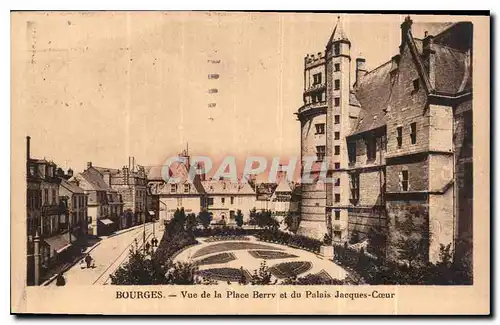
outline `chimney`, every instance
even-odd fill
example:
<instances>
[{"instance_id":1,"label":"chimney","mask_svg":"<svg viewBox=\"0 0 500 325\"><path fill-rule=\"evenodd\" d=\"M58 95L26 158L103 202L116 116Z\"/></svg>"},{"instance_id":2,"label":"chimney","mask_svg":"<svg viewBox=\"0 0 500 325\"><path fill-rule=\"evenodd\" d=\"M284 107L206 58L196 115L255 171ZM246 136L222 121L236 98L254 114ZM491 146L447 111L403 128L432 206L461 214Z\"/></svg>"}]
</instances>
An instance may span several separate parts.
<instances>
[{"instance_id":1,"label":"chimney","mask_svg":"<svg viewBox=\"0 0 500 325\"><path fill-rule=\"evenodd\" d=\"M29 136L27 136L26 139L26 144L27 156L27 160L31 159L30 158L30 141L31 137Z\"/></svg>"},{"instance_id":2,"label":"chimney","mask_svg":"<svg viewBox=\"0 0 500 325\"><path fill-rule=\"evenodd\" d=\"M87 162L87 169L91 168L92 166L92 162Z\"/></svg>"},{"instance_id":3,"label":"chimney","mask_svg":"<svg viewBox=\"0 0 500 325\"><path fill-rule=\"evenodd\" d=\"M412 21L410 17L411 16L407 16L404 21L401 25L401 38L400 53L404 44L405 44L407 35L410 30L411 32Z\"/></svg>"},{"instance_id":4,"label":"chimney","mask_svg":"<svg viewBox=\"0 0 500 325\"><path fill-rule=\"evenodd\" d=\"M110 177L110 173L107 173L107 172L103 174L103 179L108 186L111 186Z\"/></svg>"},{"instance_id":5,"label":"chimney","mask_svg":"<svg viewBox=\"0 0 500 325\"><path fill-rule=\"evenodd\" d=\"M357 58L356 61L356 79L355 81L356 85L360 85L359 84L364 76L365 76L367 72L366 67L366 60L363 58Z\"/></svg>"}]
</instances>

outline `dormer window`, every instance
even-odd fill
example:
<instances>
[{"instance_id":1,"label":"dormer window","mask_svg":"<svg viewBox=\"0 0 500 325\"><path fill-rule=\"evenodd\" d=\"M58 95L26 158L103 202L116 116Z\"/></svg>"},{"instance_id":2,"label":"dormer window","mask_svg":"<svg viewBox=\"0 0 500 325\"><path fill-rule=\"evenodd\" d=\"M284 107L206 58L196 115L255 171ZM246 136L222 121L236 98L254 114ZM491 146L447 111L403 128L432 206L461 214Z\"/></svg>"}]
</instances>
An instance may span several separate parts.
<instances>
[{"instance_id":1,"label":"dormer window","mask_svg":"<svg viewBox=\"0 0 500 325\"><path fill-rule=\"evenodd\" d=\"M177 191L177 184L171 184L170 188L170 192L172 193L176 193Z\"/></svg>"}]
</instances>

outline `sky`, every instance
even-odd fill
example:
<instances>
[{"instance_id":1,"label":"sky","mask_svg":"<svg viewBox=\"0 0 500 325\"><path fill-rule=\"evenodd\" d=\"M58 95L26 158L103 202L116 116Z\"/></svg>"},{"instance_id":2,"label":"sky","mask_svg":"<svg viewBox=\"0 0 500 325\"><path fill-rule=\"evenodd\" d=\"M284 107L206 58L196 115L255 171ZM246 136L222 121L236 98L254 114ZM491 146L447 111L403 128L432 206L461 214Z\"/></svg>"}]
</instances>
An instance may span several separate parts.
<instances>
[{"instance_id":1,"label":"sky","mask_svg":"<svg viewBox=\"0 0 500 325\"><path fill-rule=\"evenodd\" d=\"M11 23L15 37L12 42L13 63L19 68L13 70L13 95L19 95L18 110L13 115L13 127L22 127L31 138L31 156L52 160L62 167L82 171L90 160L94 165L118 168L128 163L128 156L135 156L136 162L142 165L160 165L168 158L189 146L190 155L209 155L217 160L229 154L240 158L252 155L288 157L300 155L300 125L294 114L302 104L304 58L306 54L323 51L337 21L337 14L247 13L164 13L160 12L110 13L46 13L15 14ZM342 15L344 29L351 42L352 69L356 57L363 56L370 71L397 53L400 42L400 25L405 17L397 15L350 16ZM432 34L441 29L442 23L421 24L418 17L414 19L413 35L422 38L425 30ZM219 79L209 81L208 74L219 74ZM208 94L209 88L218 88L218 94ZM209 60L220 60L219 64L209 63ZM216 103L216 107L209 108L207 103Z\"/></svg>"}]
</instances>

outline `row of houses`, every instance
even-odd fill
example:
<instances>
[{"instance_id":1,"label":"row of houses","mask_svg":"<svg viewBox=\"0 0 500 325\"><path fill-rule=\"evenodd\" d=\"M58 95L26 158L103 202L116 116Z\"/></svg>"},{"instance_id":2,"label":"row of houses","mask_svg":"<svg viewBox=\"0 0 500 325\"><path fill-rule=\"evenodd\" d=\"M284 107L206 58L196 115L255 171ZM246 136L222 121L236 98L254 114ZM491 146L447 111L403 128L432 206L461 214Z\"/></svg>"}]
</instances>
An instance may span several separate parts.
<instances>
[{"instance_id":1,"label":"row of houses","mask_svg":"<svg viewBox=\"0 0 500 325\"><path fill-rule=\"evenodd\" d=\"M164 221L170 220L178 208L184 208L185 212L198 214L204 209L212 215L212 223L235 224L234 218L239 209L242 213L244 222L249 222L249 210L271 210L279 219L285 216L290 212L298 214L299 200L296 194L299 188L296 184L288 182L282 172L278 173L277 182L273 184L258 183L241 179L237 182L227 179L210 179L204 174L195 176L191 183L188 178L188 173L190 166L188 152L184 151L180 156L182 161L171 165L168 169L169 176L177 178L178 182L170 183L163 177L163 166L153 166L148 168L148 187L153 199L152 209L156 214L157 219Z\"/></svg>"},{"instance_id":2,"label":"row of houses","mask_svg":"<svg viewBox=\"0 0 500 325\"><path fill-rule=\"evenodd\" d=\"M69 169L65 172L53 162L45 159L38 159L31 156L31 138L27 136L27 161L26 168L27 190L27 281L29 285L37 285L57 273L58 268L78 257L91 240L98 236L108 235L117 230L123 229L149 221L152 217L147 212L146 175L143 166L135 166L135 159L131 157L128 165L119 170L92 166L91 162L87 163L87 168L82 172L74 175L73 170Z\"/></svg>"}]
</instances>

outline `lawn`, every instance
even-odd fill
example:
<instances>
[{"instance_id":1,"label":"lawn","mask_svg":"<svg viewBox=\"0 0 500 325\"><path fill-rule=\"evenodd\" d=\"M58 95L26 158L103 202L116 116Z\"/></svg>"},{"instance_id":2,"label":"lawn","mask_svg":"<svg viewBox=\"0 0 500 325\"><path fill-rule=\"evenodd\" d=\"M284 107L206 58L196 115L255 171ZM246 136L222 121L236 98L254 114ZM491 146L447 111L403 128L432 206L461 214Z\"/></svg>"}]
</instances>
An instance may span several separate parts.
<instances>
[{"instance_id":1,"label":"lawn","mask_svg":"<svg viewBox=\"0 0 500 325\"><path fill-rule=\"evenodd\" d=\"M243 271L243 274L247 280L251 278L250 274L247 270L243 269L243 270L235 268L213 268L211 269L207 269L198 271L198 275L202 277L206 277L218 281L225 281L236 282L240 281Z\"/></svg>"},{"instance_id":2,"label":"lawn","mask_svg":"<svg viewBox=\"0 0 500 325\"><path fill-rule=\"evenodd\" d=\"M287 262L278 264L273 266L269 270L275 277L280 279L284 279L297 276L311 269L313 265L309 262L299 261L294 261L292 262Z\"/></svg>"},{"instance_id":3,"label":"lawn","mask_svg":"<svg viewBox=\"0 0 500 325\"><path fill-rule=\"evenodd\" d=\"M204 247L195 252L192 257L195 258L214 253L225 252L233 250L259 249L278 250L282 250L282 249L267 245L263 244L247 242L222 242L218 243Z\"/></svg>"},{"instance_id":4,"label":"lawn","mask_svg":"<svg viewBox=\"0 0 500 325\"><path fill-rule=\"evenodd\" d=\"M269 260L273 259L292 258L298 257L299 256L279 251L259 250L254 250L252 251L248 251L248 253L252 256L257 259L264 259Z\"/></svg>"},{"instance_id":5,"label":"lawn","mask_svg":"<svg viewBox=\"0 0 500 325\"><path fill-rule=\"evenodd\" d=\"M226 263L236 259L235 255L231 253L223 252L225 253L222 253L206 257L195 262L197 266L205 265L218 264Z\"/></svg>"}]
</instances>

